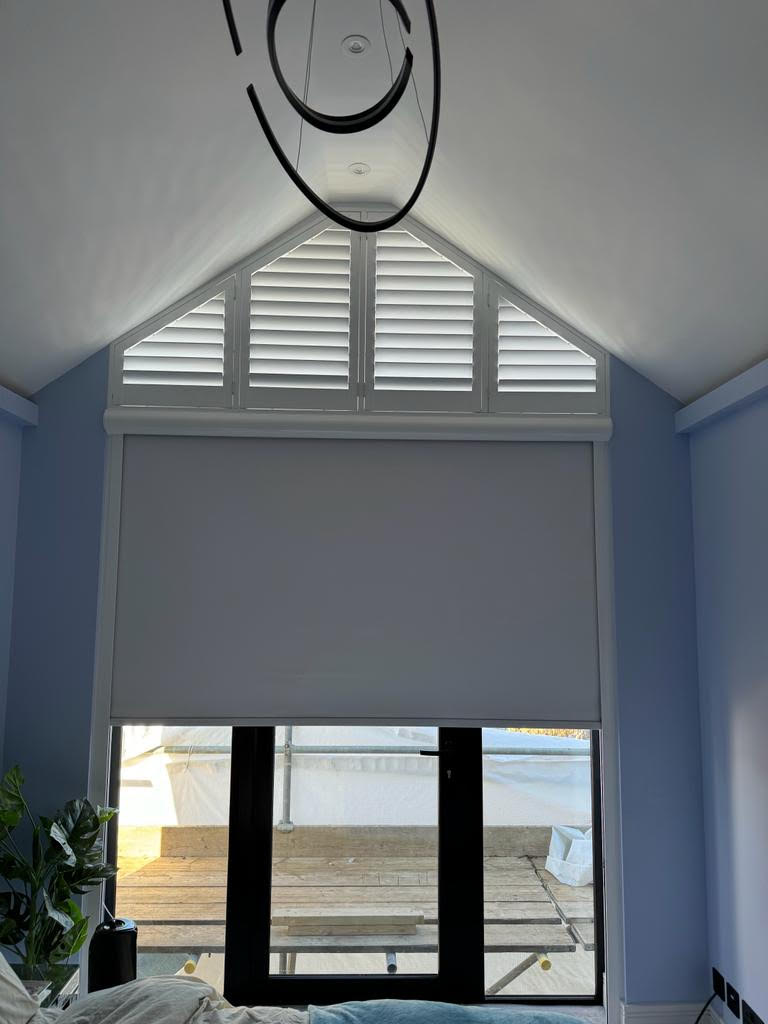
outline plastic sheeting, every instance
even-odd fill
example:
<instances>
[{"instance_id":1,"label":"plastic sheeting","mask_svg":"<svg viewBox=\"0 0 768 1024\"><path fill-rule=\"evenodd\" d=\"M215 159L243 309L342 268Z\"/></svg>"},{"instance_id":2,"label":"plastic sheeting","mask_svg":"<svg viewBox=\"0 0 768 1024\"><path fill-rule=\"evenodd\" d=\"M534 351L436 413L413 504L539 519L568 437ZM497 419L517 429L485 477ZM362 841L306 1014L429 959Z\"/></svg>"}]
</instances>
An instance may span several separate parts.
<instances>
[{"instance_id":1,"label":"plastic sheeting","mask_svg":"<svg viewBox=\"0 0 768 1024\"><path fill-rule=\"evenodd\" d=\"M132 727L123 728L123 761L120 800L121 822L126 825L227 825L228 806L231 730L227 727ZM375 754L331 752L292 755L291 819L295 825L434 825L437 821L437 759L407 753ZM483 748L519 748L543 753L487 753L483 755L484 815L485 825L570 825L588 827L592 824L589 740L521 733L503 729L488 729L483 732ZM294 746L355 746L430 747L437 743L437 730L420 727L330 727L300 726L293 729ZM282 815L283 753L277 750L275 780L275 822ZM277 729L277 747L283 746L283 730ZM578 756L557 751L579 749Z\"/></svg>"}]
</instances>

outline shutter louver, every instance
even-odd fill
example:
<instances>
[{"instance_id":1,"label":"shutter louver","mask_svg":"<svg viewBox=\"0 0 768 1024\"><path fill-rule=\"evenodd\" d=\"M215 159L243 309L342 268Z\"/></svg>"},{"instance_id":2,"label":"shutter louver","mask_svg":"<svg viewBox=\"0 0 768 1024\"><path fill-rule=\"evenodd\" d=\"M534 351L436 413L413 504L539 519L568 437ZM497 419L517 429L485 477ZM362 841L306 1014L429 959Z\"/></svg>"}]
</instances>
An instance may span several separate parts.
<instances>
[{"instance_id":1,"label":"shutter louver","mask_svg":"<svg viewBox=\"0 0 768 1024\"><path fill-rule=\"evenodd\" d=\"M222 388L224 381L225 322L225 296L223 292L124 351L122 382L125 385Z\"/></svg>"},{"instance_id":2,"label":"shutter louver","mask_svg":"<svg viewBox=\"0 0 768 1024\"><path fill-rule=\"evenodd\" d=\"M469 392L473 391L474 277L406 231L394 229L377 233L376 241L376 295L374 361L374 389L394 391Z\"/></svg>"},{"instance_id":3,"label":"shutter louver","mask_svg":"<svg viewBox=\"0 0 768 1024\"><path fill-rule=\"evenodd\" d=\"M597 389L597 368L595 359L541 324L504 298L499 300L498 337L498 392L568 392L595 393Z\"/></svg>"},{"instance_id":4,"label":"shutter louver","mask_svg":"<svg viewBox=\"0 0 768 1024\"><path fill-rule=\"evenodd\" d=\"M340 229L327 229L251 275L249 381L251 387L299 389L343 390L349 389L350 327L350 232Z\"/></svg>"}]
</instances>

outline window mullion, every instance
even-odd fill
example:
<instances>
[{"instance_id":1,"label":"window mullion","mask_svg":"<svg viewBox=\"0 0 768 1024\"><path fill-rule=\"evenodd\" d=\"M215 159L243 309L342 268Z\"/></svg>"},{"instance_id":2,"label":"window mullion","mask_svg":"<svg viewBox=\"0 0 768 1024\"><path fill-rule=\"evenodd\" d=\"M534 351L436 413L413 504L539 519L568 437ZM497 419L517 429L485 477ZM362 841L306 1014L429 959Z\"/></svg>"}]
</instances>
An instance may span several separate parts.
<instances>
[{"instance_id":1,"label":"window mullion","mask_svg":"<svg viewBox=\"0 0 768 1024\"><path fill-rule=\"evenodd\" d=\"M361 409L366 410L372 408L374 380L374 349L376 286L375 274L376 234L366 233L362 241L361 305L360 328L360 354L359 393L361 397Z\"/></svg>"},{"instance_id":2,"label":"window mullion","mask_svg":"<svg viewBox=\"0 0 768 1024\"><path fill-rule=\"evenodd\" d=\"M484 890L483 867L482 732L479 728L440 728L439 852L438 903L439 939L439 971L441 998L457 1002L484 1002Z\"/></svg>"},{"instance_id":3,"label":"window mullion","mask_svg":"<svg viewBox=\"0 0 768 1024\"><path fill-rule=\"evenodd\" d=\"M247 400L250 347L250 276L247 271L241 270L236 277L235 306L234 365L234 406L239 409L246 406Z\"/></svg>"},{"instance_id":4,"label":"window mullion","mask_svg":"<svg viewBox=\"0 0 768 1024\"><path fill-rule=\"evenodd\" d=\"M488 274L483 273L484 304L483 309L483 326L486 372L485 377L485 411L495 410L498 393L498 346L499 342L498 319L498 306L500 295L498 287Z\"/></svg>"},{"instance_id":5,"label":"window mullion","mask_svg":"<svg viewBox=\"0 0 768 1024\"><path fill-rule=\"evenodd\" d=\"M369 236L362 232L354 232L352 236L350 256L350 338L349 361L349 386L356 399L356 407L358 411L364 408L366 309L367 240Z\"/></svg>"},{"instance_id":6,"label":"window mullion","mask_svg":"<svg viewBox=\"0 0 768 1024\"><path fill-rule=\"evenodd\" d=\"M229 836L225 946L225 969L224 992L226 998L235 1005L252 1004L258 1000L259 983L268 978L271 908L273 790L275 731L273 727L234 727L232 733Z\"/></svg>"}]
</instances>

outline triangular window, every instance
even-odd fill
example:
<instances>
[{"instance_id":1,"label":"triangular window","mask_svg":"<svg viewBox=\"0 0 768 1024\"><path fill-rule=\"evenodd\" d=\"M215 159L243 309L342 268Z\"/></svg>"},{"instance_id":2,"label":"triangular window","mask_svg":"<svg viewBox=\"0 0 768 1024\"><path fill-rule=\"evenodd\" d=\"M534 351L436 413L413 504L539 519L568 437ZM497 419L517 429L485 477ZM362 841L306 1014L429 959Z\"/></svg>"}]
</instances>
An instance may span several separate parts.
<instances>
[{"instance_id":1,"label":"triangular window","mask_svg":"<svg viewBox=\"0 0 768 1024\"><path fill-rule=\"evenodd\" d=\"M231 404L230 368L231 302L234 284L231 280L224 288L139 340L122 348L121 367L122 402L126 404L155 405L210 405L223 406Z\"/></svg>"}]
</instances>

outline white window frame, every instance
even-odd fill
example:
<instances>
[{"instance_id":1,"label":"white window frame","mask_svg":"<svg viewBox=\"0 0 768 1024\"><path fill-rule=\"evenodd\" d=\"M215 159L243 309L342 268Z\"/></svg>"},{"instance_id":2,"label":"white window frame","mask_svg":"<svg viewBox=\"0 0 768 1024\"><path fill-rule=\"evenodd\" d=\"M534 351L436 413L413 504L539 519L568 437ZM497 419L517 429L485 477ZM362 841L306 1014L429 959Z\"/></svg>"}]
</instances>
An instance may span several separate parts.
<instances>
[{"instance_id":1,"label":"white window frame","mask_svg":"<svg viewBox=\"0 0 768 1024\"><path fill-rule=\"evenodd\" d=\"M422 414L425 422L430 418L456 416L458 422L484 414L561 419L577 414L609 416L608 359L605 350L409 215L400 222L401 227L474 277L473 383L472 392L376 391L374 381L376 234L365 231L365 221L378 219L392 209L384 205L351 208L343 211L361 219L361 232L351 232L349 387L345 390L251 387L249 382L251 274L334 224L319 212L311 215L205 286L115 341L111 347L110 380L110 405L151 408L226 409L254 416L307 415L405 416ZM223 388L163 385L122 385L122 352L223 291L225 295L225 345ZM596 392L498 392L498 302L502 297L596 360Z\"/></svg>"},{"instance_id":2,"label":"white window frame","mask_svg":"<svg viewBox=\"0 0 768 1024\"><path fill-rule=\"evenodd\" d=\"M229 274L207 285L134 329L112 344L110 358L110 404L132 406L207 408L231 408L233 404L234 356L234 343L236 314L235 275ZM224 328L223 377L222 386L123 384L123 356L127 350L222 293L225 305Z\"/></svg>"},{"instance_id":3,"label":"white window frame","mask_svg":"<svg viewBox=\"0 0 768 1024\"><path fill-rule=\"evenodd\" d=\"M485 412L487 390L484 385L483 333L483 277L481 269L463 253L431 231L407 217L398 225L471 276L473 280L473 378L471 391L441 392L426 390L375 390L376 265L376 233L366 233L363 257L365 261L364 334L365 370L363 387L364 407L368 411Z\"/></svg>"}]
</instances>

